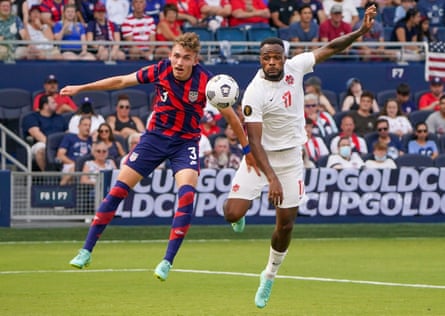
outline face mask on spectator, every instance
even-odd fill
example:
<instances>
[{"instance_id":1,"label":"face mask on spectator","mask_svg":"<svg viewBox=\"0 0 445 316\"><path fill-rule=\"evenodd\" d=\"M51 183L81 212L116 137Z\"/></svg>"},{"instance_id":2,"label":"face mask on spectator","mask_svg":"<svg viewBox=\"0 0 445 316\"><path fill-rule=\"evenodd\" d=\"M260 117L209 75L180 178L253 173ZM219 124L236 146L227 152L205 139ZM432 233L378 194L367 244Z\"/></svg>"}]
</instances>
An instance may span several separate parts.
<instances>
[{"instance_id":1,"label":"face mask on spectator","mask_svg":"<svg viewBox=\"0 0 445 316\"><path fill-rule=\"evenodd\" d=\"M339 152L341 156L345 158L349 158L351 155L351 147L349 146L342 146L339 148Z\"/></svg>"}]
</instances>

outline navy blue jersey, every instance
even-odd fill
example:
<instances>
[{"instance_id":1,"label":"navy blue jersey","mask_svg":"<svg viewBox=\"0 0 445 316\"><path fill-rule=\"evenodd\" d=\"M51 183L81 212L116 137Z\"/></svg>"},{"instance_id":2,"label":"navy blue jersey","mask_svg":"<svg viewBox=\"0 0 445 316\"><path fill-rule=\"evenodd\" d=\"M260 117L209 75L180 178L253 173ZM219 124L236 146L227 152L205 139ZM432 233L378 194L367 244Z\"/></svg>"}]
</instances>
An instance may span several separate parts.
<instances>
[{"instance_id":1,"label":"navy blue jersey","mask_svg":"<svg viewBox=\"0 0 445 316\"><path fill-rule=\"evenodd\" d=\"M156 92L153 107L153 113L147 128L151 132L157 133L171 137L178 137L184 139L199 139L201 134L199 124L203 114L203 110L206 105L205 87L212 74L206 70L199 64L194 65L191 77L185 81L181 81L174 78L170 60L163 60L158 63L141 69L137 73L137 80L141 83L152 83L156 84Z\"/></svg>"}]
</instances>

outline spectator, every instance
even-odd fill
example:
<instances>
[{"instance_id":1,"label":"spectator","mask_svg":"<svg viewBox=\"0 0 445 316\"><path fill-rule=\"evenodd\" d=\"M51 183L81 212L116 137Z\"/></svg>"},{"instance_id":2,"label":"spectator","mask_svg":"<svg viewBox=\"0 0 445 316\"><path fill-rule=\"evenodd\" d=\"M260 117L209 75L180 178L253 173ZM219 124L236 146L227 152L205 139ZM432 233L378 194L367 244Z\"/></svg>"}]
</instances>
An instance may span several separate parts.
<instances>
[{"instance_id":1,"label":"spectator","mask_svg":"<svg viewBox=\"0 0 445 316\"><path fill-rule=\"evenodd\" d=\"M311 161L316 162L322 156L328 155L330 153L324 141L321 137L314 136L312 132L313 130L313 120L306 118L305 130L306 130L308 140L305 144L303 150L305 154Z\"/></svg>"},{"instance_id":2,"label":"spectator","mask_svg":"<svg viewBox=\"0 0 445 316\"><path fill-rule=\"evenodd\" d=\"M391 42L401 42L403 43L408 42L419 42L418 35L418 27L421 17L419 12L416 8L408 9L406 16L395 25L391 35ZM401 48L403 53L402 56L403 60L410 61L416 61L424 59L422 53L421 55L420 47L415 45L405 46Z\"/></svg>"},{"instance_id":3,"label":"spectator","mask_svg":"<svg viewBox=\"0 0 445 316\"><path fill-rule=\"evenodd\" d=\"M171 3L176 5L178 9L178 19L181 23L181 27L184 28L197 25L201 16L200 11L198 5L198 1L194 0L167 0L166 3Z\"/></svg>"},{"instance_id":4,"label":"spectator","mask_svg":"<svg viewBox=\"0 0 445 316\"><path fill-rule=\"evenodd\" d=\"M146 0L145 13L145 14L150 16L153 18L156 25L160 22L163 10L164 6L166 5L165 0Z\"/></svg>"},{"instance_id":5,"label":"spectator","mask_svg":"<svg viewBox=\"0 0 445 316\"><path fill-rule=\"evenodd\" d=\"M130 59L138 59L142 58L148 60L153 60L154 49L153 42L155 41L156 29L156 25L153 18L145 14L145 0L132 0L133 11L122 24L121 28L124 40L132 42L140 42L140 45L131 45L129 48Z\"/></svg>"},{"instance_id":6,"label":"spectator","mask_svg":"<svg viewBox=\"0 0 445 316\"><path fill-rule=\"evenodd\" d=\"M229 148L231 153L239 157L240 161L241 160L244 154L243 153L242 147L233 129L230 124L227 124L227 125L224 131L224 135L227 137L229 144Z\"/></svg>"},{"instance_id":7,"label":"spectator","mask_svg":"<svg viewBox=\"0 0 445 316\"><path fill-rule=\"evenodd\" d=\"M228 19L230 16L232 11L232 7L229 0L199 0L198 4L201 16L201 24L207 27L211 30L214 31L220 27L228 27Z\"/></svg>"},{"instance_id":8,"label":"spectator","mask_svg":"<svg viewBox=\"0 0 445 316\"><path fill-rule=\"evenodd\" d=\"M371 110L374 100L374 96L371 92L367 91L363 91L360 97L360 101L358 110L353 110L350 114L354 121L355 127L355 133L358 135L363 137L364 135L373 131L376 125L376 117L371 114Z\"/></svg>"},{"instance_id":9,"label":"spectator","mask_svg":"<svg viewBox=\"0 0 445 316\"><path fill-rule=\"evenodd\" d=\"M426 123L421 122L416 125L415 130L415 139L408 141L408 153L413 154L417 154L426 156L430 157L434 159L439 155L438 150L436 142L433 140L427 140L428 134L428 128Z\"/></svg>"},{"instance_id":10,"label":"spectator","mask_svg":"<svg viewBox=\"0 0 445 316\"><path fill-rule=\"evenodd\" d=\"M349 137L352 149L352 150L364 155L368 153L367 145L364 139L356 134L354 132L355 127L353 118L349 115L346 115L342 118L340 127L341 131L338 135L333 138L330 145L330 149L331 153L338 153L338 144L341 137Z\"/></svg>"},{"instance_id":11,"label":"spectator","mask_svg":"<svg viewBox=\"0 0 445 316\"><path fill-rule=\"evenodd\" d=\"M242 27L246 26L255 27L269 27L270 12L268 8L262 0L231 0L232 8L232 13L231 17L229 21L230 26L235 27Z\"/></svg>"},{"instance_id":12,"label":"spectator","mask_svg":"<svg viewBox=\"0 0 445 316\"><path fill-rule=\"evenodd\" d=\"M92 152L93 159L86 161L83 166L82 173L98 174L101 170L112 170L117 168L115 163L112 159L108 158L108 149L106 144L101 141L97 141L92 145L92 149L91 154ZM82 175L80 179L80 183L85 184L92 185L96 184L97 177L93 175Z\"/></svg>"},{"instance_id":13,"label":"spectator","mask_svg":"<svg viewBox=\"0 0 445 316\"><path fill-rule=\"evenodd\" d=\"M444 95L444 88L442 79L439 77L433 77L430 81L430 86L429 84L430 91L425 93L420 97L418 106L419 110L432 110L436 111L440 109L439 103L440 98Z\"/></svg>"},{"instance_id":14,"label":"spectator","mask_svg":"<svg viewBox=\"0 0 445 316\"><path fill-rule=\"evenodd\" d=\"M413 0L401 0L401 3L396 7L393 21L394 23L395 24L404 18L405 18L406 14L406 12L410 9L415 7L416 6L416 2Z\"/></svg>"},{"instance_id":15,"label":"spectator","mask_svg":"<svg viewBox=\"0 0 445 316\"><path fill-rule=\"evenodd\" d=\"M205 167L204 162L205 159L211 154L213 150L212 146L208 137L202 134L200 139L199 146L199 151L200 165L203 167Z\"/></svg>"},{"instance_id":16,"label":"spectator","mask_svg":"<svg viewBox=\"0 0 445 316\"><path fill-rule=\"evenodd\" d=\"M53 97L49 95L44 95L39 98L38 111L25 116L22 123L23 135L28 138L31 137L32 143L31 151L38 167L42 171L44 171L46 166L46 159L45 152L47 137L52 134L59 132L65 132L67 129L67 124L64 118L56 113L56 109L57 105Z\"/></svg>"},{"instance_id":17,"label":"spectator","mask_svg":"<svg viewBox=\"0 0 445 316\"><path fill-rule=\"evenodd\" d=\"M330 135L338 132L338 130L335 121L330 114L322 110L319 104L317 96L313 94L306 94L304 98L305 112L305 117L311 120L313 124L313 129L312 133L317 136L325 138Z\"/></svg>"},{"instance_id":18,"label":"spectator","mask_svg":"<svg viewBox=\"0 0 445 316\"><path fill-rule=\"evenodd\" d=\"M433 133L437 134L438 137L445 135L445 95L442 95L439 101L439 110L434 112L427 117L426 124L427 126L429 131Z\"/></svg>"},{"instance_id":19,"label":"spectator","mask_svg":"<svg viewBox=\"0 0 445 316\"><path fill-rule=\"evenodd\" d=\"M389 157L388 156L387 150L388 150L387 144L383 142L378 141L374 144L373 149L373 159L369 159L365 161L364 167L366 168L385 169L389 168L390 169L396 169L397 167L394 160Z\"/></svg>"},{"instance_id":20,"label":"spectator","mask_svg":"<svg viewBox=\"0 0 445 316\"><path fill-rule=\"evenodd\" d=\"M347 90L346 96L342 103L342 111L358 110L360 102L361 94L362 96L363 90L362 85L359 79L355 78L349 78L346 84ZM372 113L379 113L379 106L374 98L372 105Z\"/></svg>"},{"instance_id":21,"label":"spectator","mask_svg":"<svg viewBox=\"0 0 445 316\"><path fill-rule=\"evenodd\" d=\"M63 58L67 60L95 60L95 56L87 51L86 34L83 24L77 21L76 14L76 7L73 5L66 5L63 10L63 19L60 21L55 23L53 29L54 35L54 39L58 41L80 41L82 44L64 44L60 45Z\"/></svg>"},{"instance_id":22,"label":"spectator","mask_svg":"<svg viewBox=\"0 0 445 316\"><path fill-rule=\"evenodd\" d=\"M268 7L270 12L271 20L271 25L279 29L281 28L285 28L289 27L292 23L297 22L299 18L298 6L296 0L269 0ZM312 18L312 9L311 11L311 20Z\"/></svg>"},{"instance_id":23,"label":"spectator","mask_svg":"<svg viewBox=\"0 0 445 316\"><path fill-rule=\"evenodd\" d=\"M326 14L325 13L322 1L316 0L297 0L298 9L300 9L304 6L308 5L311 8L314 21L315 22L319 25L324 22L327 18Z\"/></svg>"},{"instance_id":24,"label":"spectator","mask_svg":"<svg viewBox=\"0 0 445 316\"><path fill-rule=\"evenodd\" d=\"M97 137L97 141L104 142L108 149L108 157L114 160L118 164L123 156L127 154L126 153L121 143L115 139L115 137L109 124L107 123L101 123L98 129Z\"/></svg>"},{"instance_id":25,"label":"spectator","mask_svg":"<svg viewBox=\"0 0 445 316\"><path fill-rule=\"evenodd\" d=\"M61 96L59 93L58 81L54 74L50 74L45 80L43 85L44 91L36 95L33 102L33 110L35 111L39 109L39 102L40 98L44 95L51 96L53 97L55 101L57 106L55 111L59 114L70 112L74 112L78 110L77 106L69 96Z\"/></svg>"},{"instance_id":26,"label":"spectator","mask_svg":"<svg viewBox=\"0 0 445 316\"><path fill-rule=\"evenodd\" d=\"M217 124L213 113L209 111L206 111L201 120L200 124L201 134L202 134L208 137L211 135L223 133L222 132L220 128Z\"/></svg>"},{"instance_id":27,"label":"spectator","mask_svg":"<svg viewBox=\"0 0 445 316\"><path fill-rule=\"evenodd\" d=\"M215 143L213 152L208 156L204 160L204 164L205 168L222 169L227 168L231 168L236 169L239 167L241 160L238 156L230 152L229 143L228 139L224 136L220 136L215 139Z\"/></svg>"},{"instance_id":28,"label":"spectator","mask_svg":"<svg viewBox=\"0 0 445 316\"><path fill-rule=\"evenodd\" d=\"M364 166L364 162L360 156L357 152L353 152L352 149L350 138L346 136L341 136L338 142L338 146L336 152L332 154L328 157L327 166L329 168L340 169L355 168L359 169Z\"/></svg>"},{"instance_id":29,"label":"spectator","mask_svg":"<svg viewBox=\"0 0 445 316\"><path fill-rule=\"evenodd\" d=\"M15 15L20 18L21 22L22 21L26 29L29 19L29 10L32 6L36 5L40 5L40 0L11 0L11 12Z\"/></svg>"},{"instance_id":30,"label":"spectator","mask_svg":"<svg viewBox=\"0 0 445 316\"><path fill-rule=\"evenodd\" d=\"M99 2L94 7L94 18L88 24L86 32L86 41L109 41L120 42L121 39L120 34L119 26L109 21L106 17L106 6ZM124 52L120 49L119 44L114 44L111 48L107 45L90 45L89 51L96 55L98 60L106 61L113 60L125 60L126 57Z\"/></svg>"},{"instance_id":31,"label":"spectator","mask_svg":"<svg viewBox=\"0 0 445 316\"><path fill-rule=\"evenodd\" d=\"M90 23L88 22L94 21L94 13L95 5L98 3L102 3L95 0L74 0L76 7L76 12L77 20L83 24L85 26L86 26ZM71 0L68 2L73 1Z\"/></svg>"},{"instance_id":32,"label":"spectator","mask_svg":"<svg viewBox=\"0 0 445 316\"><path fill-rule=\"evenodd\" d=\"M163 10L163 17L159 23L156 28L156 41L172 41L182 34L179 21L177 20L178 14L178 9L175 4L167 4ZM155 54L155 59L167 58L171 51L170 47L165 45L156 47Z\"/></svg>"},{"instance_id":33,"label":"spectator","mask_svg":"<svg viewBox=\"0 0 445 316\"><path fill-rule=\"evenodd\" d=\"M300 20L292 23L289 27L290 41L295 43L298 42L319 42L319 25L314 21L311 7L308 5L304 5L299 8L298 13L299 11ZM296 47L293 52L295 55L301 53L305 50L305 47ZM313 49L317 47L312 46L308 49Z\"/></svg>"},{"instance_id":34,"label":"spectator","mask_svg":"<svg viewBox=\"0 0 445 316\"><path fill-rule=\"evenodd\" d=\"M387 153L390 158L395 159L401 155L403 155L402 146L399 138L394 134L389 134L389 122L385 119L378 119L376 123L376 127L377 135L375 139L371 139L368 145L371 149L376 142L381 142L387 145Z\"/></svg>"},{"instance_id":35,"label":"spectator","mask_svg":"<svg viewBox=\"0 0 445 316\"><path fill-rule=\"evenodd\" d=\"M384 105L380 114L379 119L384 119L388 121L389 127L389 133L395 134L401 139L404 134L412 133L412 126L410 122L406 116L402 112L400 104L397 103L396 99L390 99L387 99Z\"/></svg>"},{"instance_id":36,"label":"spectator","mask_svg":"<svg viewBox=\"0 0 445 316\"><path fill-rule=\"evenodd\" d=\"M11 4L10 0L0 0L0 43L4 40L29 40L30 38L27 29L25 28L21 19L12 13L11 8ZM5 45L0 45L0 60L11 59L23 59L28 57L29 51L27 46Z\"/></svg>"},{"instance_id":37,"label":"spectator","mask_svg":"<svg viewBox=\"0 0 445 316\"><path fill-rule=\"evenodd\" d=\"M107 117L107 123L111 126L112 130L115 135L119 135L126 138L133 133L142 133L144 130L144 125L139 117L130 115L130 107L131 107L129 99L127 95L122 94L118 96L116 107L116 113L111 115Z\"/></svg>"},{"instance_id":38,"label":"spectator","mask_svg":"<svg viewBox=\"0 0 445 316\"><path fill-rule=\"evenodd\" d=\"M410 86L406 83L401 83L397 86L396 91L396 100L399 105L400 105L402 112L406 115L412 112L417 110L417 105L412 101L411 94Z\"/></svg>"},{"instance_id":39,"label":"spectator","mask_svg":"<svg viewBox=\"0 0 445 316\"><path fill-rule=\"evenodd\" d=\"M325 12L328 18L332 18L332 12L333 14L332 8L335 6L340 6L342 9L342 21L348 24L353 28L359 20L359 15L354 1L350 0L324 0L323 5Z\"/></svg>"},{"instance_id":40,"label":"spectator","mask_svg":"<svg viewBox=\"0 0 445 316\"><path fill-rule=\"evenodd\" d=\"M316 76L313 76L304 81L304 88L305 94L313 94L317 96L319 105L322 108L319 110L328 112L330 115L334 115L336 112L334 107L330 102L328 98L323 94L322 87L322 82L320 78Z\"/></svg>"},{"instance_id":41,"label":"spectator","mask_svg":"<svg viewBox=\"0 0 445 316\"><path fill-rule=\"evenodd\" d=\"M109 21L119 26L120 27L126 19L130 11L130 1L126 0L107 0L106 3L106 7L107 17Z\"/></svg>"},{"instance_id":42,"label":"spectator","mask_svg":"<svg viewBox=\"0 0 445 316\"><path fill-rule=\"evenodd\" d=\"M422 16L424 16L428 18L432 27L441 27L445 26L444 22L445 16L444 8L445 8L445 0L418 0L417 4L417 8Z\"/></svg>"},{"instance_id":43,"label":"spectator","mask_svg":"<svg viewBox=\"0 0 445 316\"><path fill-rule=\"evenodd\" d=\"M69 133L78 134L78 128L79 122L81 118L86 116L91 118L91 122L90 135L96 138L98 129L100 124L104 123L105 121L102 115L95 113L92 101L89 97L85 97L82 102L76 114L72 116L69 122Z\"/></svg>"},{"instance_id":44,"label":"spectator","mask_svg":"<svg viewBox=\"0 0 445 316\"><path fill-rule=\"evenodd\" d=\"M141 135L140 133L131 133L127 139L128 143L129 153L128 153L121 158L120 163L120 169L121 169L126 160L137 144L139 143Z\"/></svg>"},{"instance_id":45,"label":"spectator","mask_svg":"<svg viewBox=\"0 0 445 316\"><path fill-rule=\"evenodd\" d=\"M63 164L62 172L67 173L74 172L75 168L75 161L79 158L84 156L90 153L92 143L92 139L90 135L91 119L88 117L82 117L79 122L78 130L79 129L78 134L68 133L65 135L60 144L57 153L57 157ZM70 184L72 177L69 175L63 175L60 185L65 185Z\"/></svg>"},{"instance_id":46,"label":"spectator","mask_svg":"<svg viewBox=\"0 0 445 316\"><path fill-rule=\"evenodd\" d=\"M48 24L52 29L56 23L62 20L63 14L63 8L69 4L69 0L42 0L41 3L42 21L43 19L44 24Z\"/></svg>"},{"instance_id":47,"label":"spectator","mask_svg":"<svg viewBox=\"0 0 445 316\"><path fill-rule=\"evenodd\" d=\"M428 18L422 15L419 25L418 33L419 31L418 37L418 41L421 42L426 42L426 43L438 41L437 40L436 36L437 28L431 29L430 24L430 22Z\"/></svg>"},{"instance_id":48,"label":"spectator","mask_svg":"<svg viewBox=\"0 0 445 316\"><path fill-rule=\"evenodd\" d=\"M327 20L320 24L319 33L321 43L322 42L328 42L343 35L350 33L353 30L350 24L343 21L342 16L343 10L341 4L333 4L330 9L330 16Z\"/></svg>"}]
</instances>

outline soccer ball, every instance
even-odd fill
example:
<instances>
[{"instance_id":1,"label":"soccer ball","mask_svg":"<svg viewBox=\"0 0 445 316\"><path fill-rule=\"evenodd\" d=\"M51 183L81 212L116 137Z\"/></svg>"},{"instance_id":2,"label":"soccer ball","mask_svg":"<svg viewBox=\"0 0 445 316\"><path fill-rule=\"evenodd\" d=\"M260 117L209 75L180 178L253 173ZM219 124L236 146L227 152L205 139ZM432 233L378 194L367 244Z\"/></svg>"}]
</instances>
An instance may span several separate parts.
<instances>
[{"instance_id":1,"label":"soccer ball","mask_svg":"<svg viewBox=\"0 0 445 316\"><path fill-rule=\"evenodd\" d=\"M228 75L223 74L219 74L211 78L208 82L206 86L206 96L209 103L217 108L226 108L233 105L238 99L239 95L239 87L235 79Z\"/></svg>"}]
</instances>

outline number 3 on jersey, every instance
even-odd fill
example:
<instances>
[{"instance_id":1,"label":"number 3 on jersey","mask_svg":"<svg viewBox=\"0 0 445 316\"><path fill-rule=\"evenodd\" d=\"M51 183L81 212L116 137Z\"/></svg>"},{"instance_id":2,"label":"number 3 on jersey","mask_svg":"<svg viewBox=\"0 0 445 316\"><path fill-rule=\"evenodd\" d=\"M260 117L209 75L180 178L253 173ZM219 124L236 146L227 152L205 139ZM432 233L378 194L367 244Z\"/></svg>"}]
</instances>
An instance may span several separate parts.
<instances>
[{"instance_id":1,"label":"number 3 on jersey","mask_svg":"<svg viewBox=\"0 0 445 316\"><path fill-rule=\"evenodd\" d=\"M287 91L283 94L282 99L284 103L285 107L285 108L290 107L292 104L292 99L290 91Z\"/></svg>"}]
</instances>

